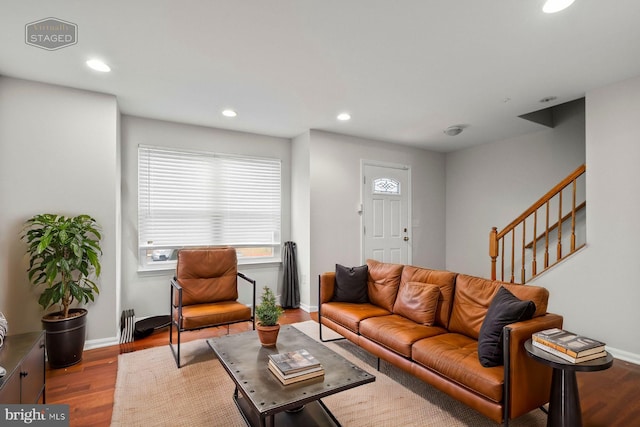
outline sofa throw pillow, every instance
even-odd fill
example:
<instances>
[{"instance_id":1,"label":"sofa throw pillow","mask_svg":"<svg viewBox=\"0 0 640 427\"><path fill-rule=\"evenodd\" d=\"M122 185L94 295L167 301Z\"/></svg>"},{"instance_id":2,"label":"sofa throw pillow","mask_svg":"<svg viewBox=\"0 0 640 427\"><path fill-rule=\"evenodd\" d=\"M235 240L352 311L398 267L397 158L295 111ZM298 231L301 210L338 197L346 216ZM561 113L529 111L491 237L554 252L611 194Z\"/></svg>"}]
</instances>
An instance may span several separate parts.
<instances>
[{"instance_id":1,"label":"sofa throw pillow","mask_svg":"<svg viewBox=\"0 0 640 427\"><path fill-rule=\"evenodd\" d=\"M485 318L480 329L478 341L478 355L481 365L485 367L491 367L503 365L504 361L503 348L503 327L512 323L531 319L536 309L535 304L531 301L523 301L514 296L510 291L501 286L490 304Z\"/></svg>"},{"instance_id":2,"label":"sofa throw pillow","mask_svg":"<svg viewBox=\"0 0 640 427\"><path fill-rule=\"evenodd\" d=\"M368 279L368 269L367 265L355 267L346 267L336 263L335 287L332 301L340 302L361 303L368 303L367 287Z\"/></svg>"},{"instance_id":3,"label":"sofa throw pillow","mask_svg":"<svg viewBox=\"0 0 640 427\"><path fill-rule=\"evenodd\" d=\"M419 282L409 282L401 284L393 309L394 314L400 315L420 324L427 326L432 326L435 320L437 307L440 295L440 288L436 285Z\"/></svg>"}]
</instances>

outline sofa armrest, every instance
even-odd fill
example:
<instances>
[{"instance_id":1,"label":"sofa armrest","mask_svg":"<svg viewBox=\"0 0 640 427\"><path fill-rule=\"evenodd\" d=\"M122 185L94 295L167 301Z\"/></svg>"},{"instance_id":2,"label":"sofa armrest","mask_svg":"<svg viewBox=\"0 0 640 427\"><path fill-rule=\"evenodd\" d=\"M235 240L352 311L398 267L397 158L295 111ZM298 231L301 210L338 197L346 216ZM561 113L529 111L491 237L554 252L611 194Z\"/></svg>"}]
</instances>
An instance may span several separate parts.
<instances>
[{"instance_id":1,"label":"sofa armrest","mask_svg":"<svg viewBox=\"0 0 640 427\"><path fill-rule=\"evenodd\" d=\"M510 402L508 406L509 418L517 417L548 402L551 384L552 369L547 366L540 364L527 355L524 344L531 336L535 332L551 328L562 328L563 317L552 312L529 320L515 323L505 326L505 371L505 388L506 398Z\"/></svg>"},{"instance_id":2,"label":"sofa armrest","mask_svg":"<svg viewBox=\"0 0 640 427\"><path fill-rule=\"evenodd\" d=\"M334 293L335 285L335 272L324 272L319 277L319 304L325 303L331 301Z\"/></svg>"}]
</instances>

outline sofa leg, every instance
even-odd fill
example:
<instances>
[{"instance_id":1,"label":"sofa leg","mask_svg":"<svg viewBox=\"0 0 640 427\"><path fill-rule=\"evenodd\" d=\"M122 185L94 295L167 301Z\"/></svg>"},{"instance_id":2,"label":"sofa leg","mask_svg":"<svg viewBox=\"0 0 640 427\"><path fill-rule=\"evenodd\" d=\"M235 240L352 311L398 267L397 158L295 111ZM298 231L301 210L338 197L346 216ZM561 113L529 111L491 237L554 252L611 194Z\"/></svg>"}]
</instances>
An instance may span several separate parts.
<instances>
[{"instance_id":1,"label":"sofa leg","mask_svg":"<svg viewBox=\"0 0 640 427\"><path fill-rule=\"evenodd\" d=\"M322 326L321 318L319 318L319 338L321 342L330 342L342 340L347 339L344 337L337 338L331 339L324 339L322 335L322 330L323 324Z\"/></svg>"},{"instance_id":2,"label":"sofa leg","mask_svg":"<svg viewBox=\"0 0 640 427\"><path fill-rule=\"evenodd\" d=\"M380 359L378 356L377 361L377 370L379 373L380 369Z\"/></svg>"}]
</instances>

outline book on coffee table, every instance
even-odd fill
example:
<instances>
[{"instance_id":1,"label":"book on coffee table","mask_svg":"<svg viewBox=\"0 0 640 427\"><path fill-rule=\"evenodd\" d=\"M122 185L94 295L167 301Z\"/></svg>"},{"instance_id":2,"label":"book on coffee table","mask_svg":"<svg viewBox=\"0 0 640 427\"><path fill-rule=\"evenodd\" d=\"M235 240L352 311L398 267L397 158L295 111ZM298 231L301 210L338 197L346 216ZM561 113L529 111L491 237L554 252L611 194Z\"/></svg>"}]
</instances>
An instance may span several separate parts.
<instances>
[{"instance_id":1,"label":"book on coffee table","mask_svg":"<svg viewBox=\"0 0 640 427\"><path fill-rule=\"evenodd\" d=\"M315 368L322 367L319 361L305 349L296 350L288 352L268 355L271 363L278 369L281 374L286 375L302 371L306 371Z\"/></svg>"},{"instance_id":2,"label":"book on coffee table","mask_svg":"<svg viewBox=\"0 0 640 427\"><path fill-rule=\"evenodd\" d=\"M303 381L314 378L320 377L324 375L324 370L321 366L308 369L309 370L300 371L290 374L285 375L276 367L274 363L270 360L268 364L268 368L280 382L286 385Z\"/></svg>"}]
</instances>

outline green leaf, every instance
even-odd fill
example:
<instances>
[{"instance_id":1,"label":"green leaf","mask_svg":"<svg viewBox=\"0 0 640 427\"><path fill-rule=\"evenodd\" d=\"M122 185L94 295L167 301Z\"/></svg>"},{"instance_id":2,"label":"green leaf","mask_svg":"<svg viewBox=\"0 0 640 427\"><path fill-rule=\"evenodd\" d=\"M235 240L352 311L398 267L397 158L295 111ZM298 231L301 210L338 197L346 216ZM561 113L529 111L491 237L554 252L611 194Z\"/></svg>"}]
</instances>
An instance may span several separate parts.
<instances>
[{"instance_id":1,"label":"green leaf","mask_svg":"<svg viewBox=\"0 0 640 427\"><path fill-rule=\"evenodd\" d=\"M58 274L58 269L56 263L52 262L47 265L46 272L47 282L49 283L53 283L53 282L56 278Z\"/></svg>"},{"instance_id":2,"label":"green leaf","mask_svg":"<svg viewBox=\"0 0 640 427\"><path fill-rule=\"evenodd\" d=\"M46 233L42 238L39 243L37 247L37 253L39 254L43 252L49 245L50 244L53 237L54 236L50 233Z\"/></svg>"},{"instance_id":3,"label":"green leaf","mask_svg":"<svg viewBox=\"0 0 640 427\"><path fill-rule=\"evenodd\" d=\"M78 258L81 258L82 256L82 251L78 243L76 242L71 242L70 246L73 251L74 255Z\"/></svg>"}]
</instances>

